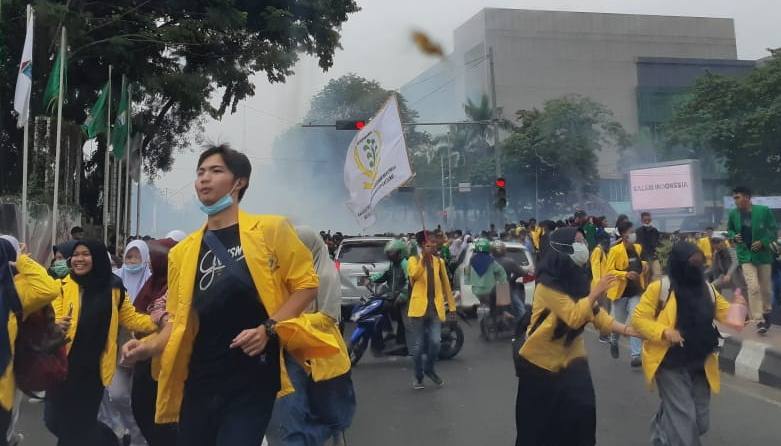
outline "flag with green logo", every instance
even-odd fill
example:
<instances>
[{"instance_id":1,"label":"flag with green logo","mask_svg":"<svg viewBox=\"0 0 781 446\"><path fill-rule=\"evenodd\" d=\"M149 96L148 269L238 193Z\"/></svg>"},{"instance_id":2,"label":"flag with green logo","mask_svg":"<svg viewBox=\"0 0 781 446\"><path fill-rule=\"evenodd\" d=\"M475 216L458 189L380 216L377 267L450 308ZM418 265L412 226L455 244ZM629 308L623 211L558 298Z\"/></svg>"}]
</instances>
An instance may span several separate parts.
<instances>
[{"instance_id":1,"label":"flag with green logo","mask_svg":"<svg viewBox=\"0 0 781 446\"><path fill-rule=\"evenodd\" d=\"M44 92L43 104L45 112L53 112L57 104L59 95L60 81L61 70L64 78L62 83L64 90L67 91L67 56L64 47L65 43L63 39L57 53L57 55ZM61 64L65 64L62 70L61 69Z\"/></svg>"},{"instance_id":2,"label":"flag with green logo","mask_svg":"<svg viewBox=\"0 0 781 446\"><path fill-rule=\"evenodd\" d=\"M129 107L128 88L125 77L123 76L121 97L113 130L112 137L113 154L118 159L123 157L125 151L129 129L130 122L129 115Z\"/></svg>"},{"instance_id":3,"label":"flag with green logo","mask_svg":"<svg viewBox=\"0 0 781 446\"><path fill-rule=\"evenodd\" d=\"M90 139L94 138L98 135L105 132L107 127L107 100L110 87L110 81L108 81L101 91L97 100L90 111L82 127L85 132Z\"/></svg>"}]
</instances>

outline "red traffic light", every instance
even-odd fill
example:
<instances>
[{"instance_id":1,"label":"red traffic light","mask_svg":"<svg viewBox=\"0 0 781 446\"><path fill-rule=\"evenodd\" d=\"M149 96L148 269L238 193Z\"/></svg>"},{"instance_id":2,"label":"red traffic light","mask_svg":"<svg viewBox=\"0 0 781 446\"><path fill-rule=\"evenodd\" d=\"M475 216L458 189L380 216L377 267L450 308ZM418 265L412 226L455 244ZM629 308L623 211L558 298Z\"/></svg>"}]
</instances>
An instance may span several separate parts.
<instances>
[{"instance_id":1,"label":"red traffic light","mask_svg":"<svg viewBox=\"0 0 781 446\"><path fill-rule=\"evenodd\" d=\"M338 130L350 130L354 131L363 129L366 126L367 122L366 120L337 120L334 127Z\"/></svg>"},{"instance_id":2,"label":"red traffic light","mask_svg":"<svg viewBox=\"0 0 781 446\"><path fill-rule=\"evenodd\" d=\"M495 180L495 186L498 188L505 188L506 186L506 181L504 178L500 177Z\"/></svg>"},{"instance_id":3,"label":"red traffic light","mask_svg":"<svg viewBox=\"0 0 781 446\"><path fill-rule=\"evenodd\" d=\"M356 121L355 124L355 128L359 130L363 129L365 127L366 123L365 121Z\"/></svg>"}]
</instances>

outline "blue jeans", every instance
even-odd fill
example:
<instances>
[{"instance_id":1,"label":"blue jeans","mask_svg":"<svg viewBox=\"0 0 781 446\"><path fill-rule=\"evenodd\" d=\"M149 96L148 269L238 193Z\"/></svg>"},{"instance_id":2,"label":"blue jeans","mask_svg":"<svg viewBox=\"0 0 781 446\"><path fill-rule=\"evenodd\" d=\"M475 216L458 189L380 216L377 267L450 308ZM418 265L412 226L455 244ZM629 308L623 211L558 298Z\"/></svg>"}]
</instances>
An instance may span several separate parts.
<instances>
[{"instance_id":1,"label":"blue jeans","mask_svg":"<svg viewBox=\"0 0 781 446\"><path fill-rule=\"evenodd\" d=\"M422 317L409 317L409 329L411 341L410 348L410 354L413 358L415 369L415 378L422 381L424 373L434 373L434 366L439 354L441 339L441 323L435 311L428 311L426 315ZM425 362L423 358L424 350L426 355Z\"/></svg>"},{"instance_id":2,"label":"blue jeans","mask_svg":"<svg viewBox=\"0 0 781 446\"><path fill-rule=\"evenodd\" d=\"M519 319L524 315L525 311L525 290L521 287L511 287L511 301L514 315Z\"/></svg>"},{"instance_id":3,"label":"blue jeans","mask_svg":"<svg viewBox=\"0 0 781 446\"><path fill-rule=\"evenodd\" d=\"M630 323L634 310L640 301L640 296L634 296L630 297L624 297L612 302L612 315L617 322L628 324ZM638 357L641 355L642 341L640 338L630 337L630 353L632 357ZM618 342L618 335L614 333L611 336L611 343L615 343Z\"/></svg>"},{"instance_id":4,"label":"blue jeans","mask_svg":"<svg viewBox=\"0 0 781 446\"><path fill-rule=\"evenodd\" d=\"M313 382L302 367L290 356L286 355L286 365L288 374L296 391L278 400L274 413L274 424L279 426L279 432L282 444L289 446L321 446L329 439L350 427L356 408L355 395L350 373L324 381Z\"/></svg>"}]
</instances>

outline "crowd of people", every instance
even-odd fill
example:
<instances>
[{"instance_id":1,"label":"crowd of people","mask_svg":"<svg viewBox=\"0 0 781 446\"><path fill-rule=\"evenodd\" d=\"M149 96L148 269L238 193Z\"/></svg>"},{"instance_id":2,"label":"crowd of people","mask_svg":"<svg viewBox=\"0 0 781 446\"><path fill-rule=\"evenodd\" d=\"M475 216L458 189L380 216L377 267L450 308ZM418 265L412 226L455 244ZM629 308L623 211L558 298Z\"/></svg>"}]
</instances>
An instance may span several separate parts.
<instances>
[{"instance_id":1,"label":"crowd of people","mask_svg":"<svg viewBox=\"0 0 781 446\"><path fill-rule=\"evenodd\" d=\"M199 156L195 189L207 222L191 235L176 230L155 241L150 236L127 241L120 258L113 258L104 243L86 238L81 227L71 230L71 239L54 245L48 270L32 259L14 237L0 236L0 322L8 329L0 331L0 433L0 446L15 441L14 422L19 400L14 369L23 365L13 346L38 335L29 322L41 313L63 335L61 344L36 358L46 365L64 361L68 371L37 389L45 404L44 423L61 445L258 445L267 440L284 445L345 444L344 431L350 426L356 407L349 354L340 330L341 287L333 256L345 235L292 226L284 217L248 214L238 207L250 183L251 165L246 156L224 145L210 147ZM473 246L465 276L474 293L496 310L506 289L508 307L523 333L516 360L518 383L516 406L517 445L596 445L596 404L583 335L585 326L593 323L614 358L620 357L619 338L629 337L630 367L642 368L648 384L655 383L662 403L652 423L652 445L697 445L708 428L709 395L719 390L717 321L738 330L751 323L760 335L768 332L779 243L775 219L766 207L751 203L751 190L740 187L734 189L735 209L729 213L726 233L707 229L696 237L659 232L649 213L642 213L639 227L623 215L610 227L605 217L591 217L581 210L566 220L525 221L472 234L464 231L425 230L393 238L384 249L391 266L366 280L388 284L390 318L397 322L395 341L406 346L413 363L412 389L424 389L426 378L438 387L445 383L436 370L442 324L456 317L453 276ZM517 264L506 255L506 242L520 243L536 260L535 270ZM729 295L742 293L748 296L748 321L730 319ZM522 277L536 276L535 296L523 296Z\"/></svg>"}]
</instances>

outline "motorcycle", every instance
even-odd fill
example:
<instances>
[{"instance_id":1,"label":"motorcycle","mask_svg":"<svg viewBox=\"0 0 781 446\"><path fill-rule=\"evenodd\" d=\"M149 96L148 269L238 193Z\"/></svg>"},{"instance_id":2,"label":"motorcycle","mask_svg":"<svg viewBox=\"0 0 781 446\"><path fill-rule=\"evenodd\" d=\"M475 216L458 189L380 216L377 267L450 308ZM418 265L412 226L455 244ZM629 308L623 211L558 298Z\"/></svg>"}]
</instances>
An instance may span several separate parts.
<instances>
[{"instance_id":1,"label":"motorcycle","mask_svg":"<svg viewBox=\"0 0 781 446\"><path fill-rule=\"evenodd\" d=\"M497 305L495 301L496 297L485 297L480 299L481 303L477 310L477 315L480 322L480 326L482 338L487 341L492 341L501 338L508 338L513 336L519 321L523 315L522 313L520 319L512 310L511 306L505 305ZM509 290L511 293L515 290Z\"/></svg>"},{"instance_id":2,"label":"motorcycle","mask_svg":"<svg viewBox=\"0 0 781 446\"><path fill-rule=\"evenodd\" d=\"M350 320L357 325L350 336L348 343L348 352L353 367L360 361L367 348L371 347L374 356L408 356L407 346L394 343L396 337L392 334L385 335L385 332L392 332L392 324L388 315L387 306L394 300L388 297L389 290L387 285L365 284L370 294L361 299L361 303L355 306L351 315ZM450 359L456 356L463 346L464 334L462 329L456 321L450 321L443 324L441 332L441 344L439 359Z\"/></svg>"}]
</instances>

